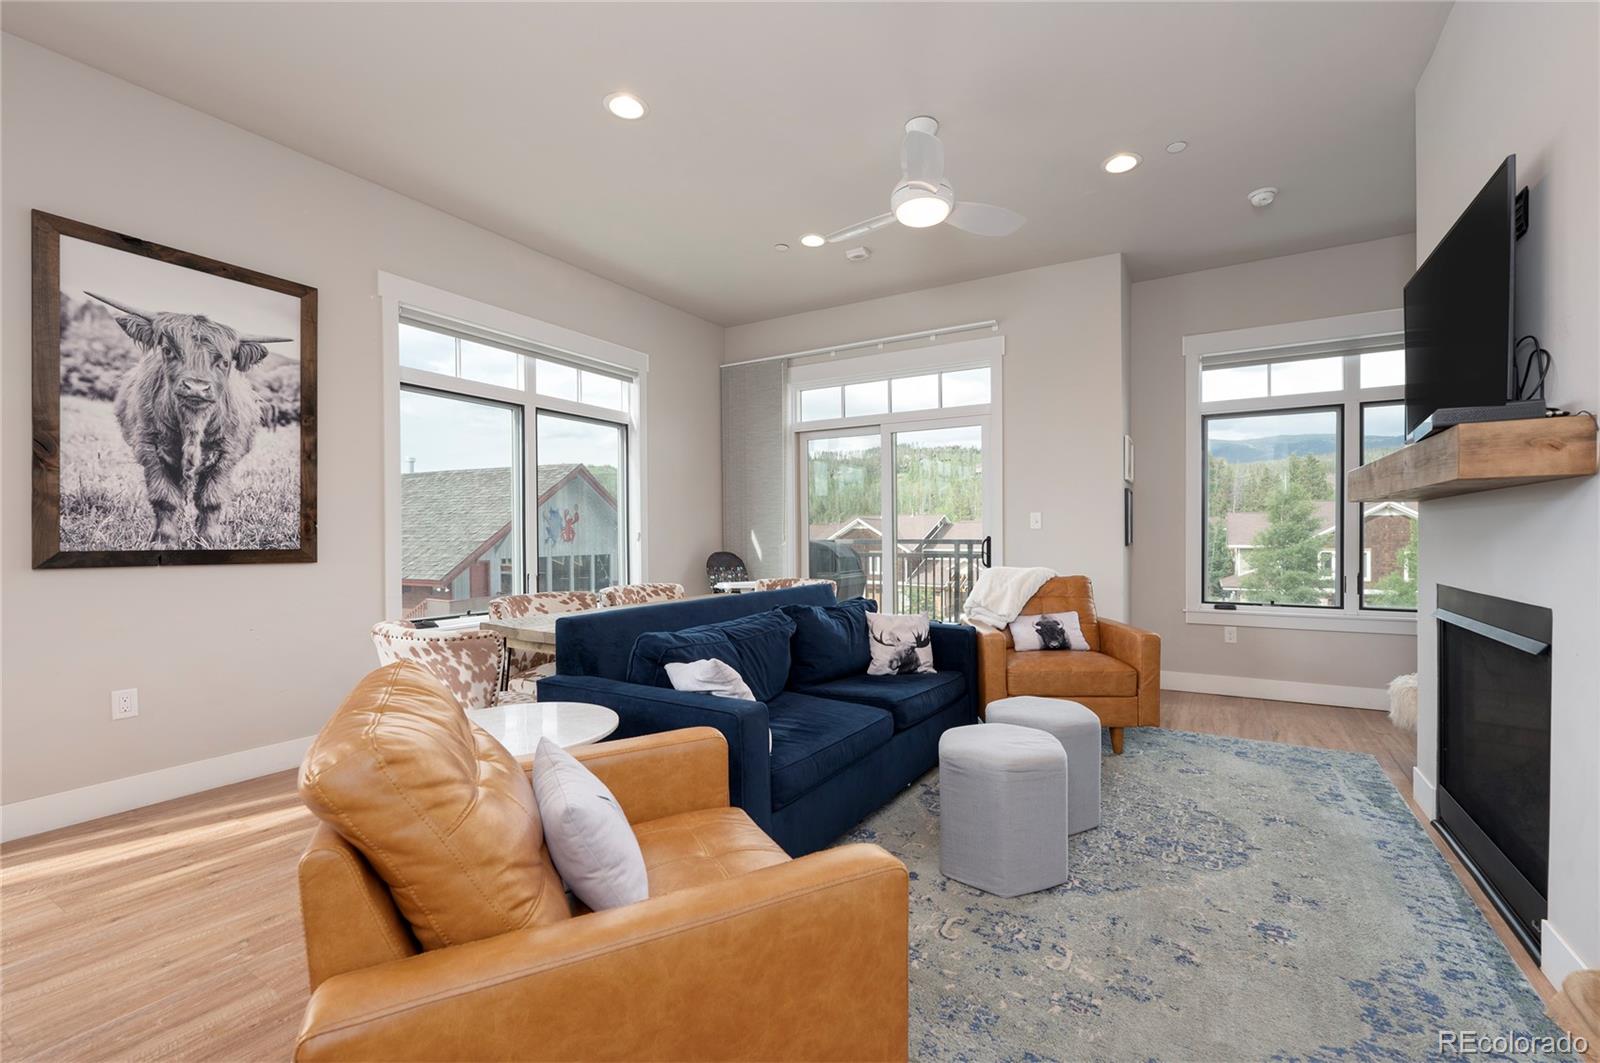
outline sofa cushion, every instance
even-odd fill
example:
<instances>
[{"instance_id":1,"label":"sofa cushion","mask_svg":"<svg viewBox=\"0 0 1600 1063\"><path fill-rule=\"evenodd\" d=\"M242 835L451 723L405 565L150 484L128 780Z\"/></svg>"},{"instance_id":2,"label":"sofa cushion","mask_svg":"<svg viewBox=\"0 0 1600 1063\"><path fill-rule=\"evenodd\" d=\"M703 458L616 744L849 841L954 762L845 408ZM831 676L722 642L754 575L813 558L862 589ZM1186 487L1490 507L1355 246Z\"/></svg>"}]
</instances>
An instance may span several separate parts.
<instances>
[{"instance_id":1,"label":"sofa cushion","mask_svg":"<svg viewBox=\"0 0 1600 1063\"><path fill-rule=\"evenodd\" d=\"M966 691L965 677L959 671L886 676L856 675L799 688L800 693L887 710L893 718L896 731L905 730L935 715L962 697Z\"/></svg>"},{"instance_id":2,"label":"sofa cushion","mask_svg":"<svg viewBox=\"0 0 1600 1063\"><path fill-rule=\"evenodd\" d=\"M768 701L786 687L790 666L790 642L796 623L777 608L763 612L710 624L673 631L657 631L640 634L634 644L627 675L627 682L668 687L672 685L664 667L667 663L711 659L721 660L732 666L750 687L757 700Z\"/></svg>"},{"instance_id":3,"label":"sofa cushion","mask_svg":"<svg viewBox=\"0 0 1600 1063\"><path fill-rule=\"evenodd\" d=\"M893 717L880 709L785 691L767 702L773 741L771 755L771 792L774 811L812 790L877 747L885 745L894 734Z\"/></svg>"},{"instance_id":4,"label":"sofa cushion","mask_svg":"<svg viewBox=\"0 0 1600 1063\"><path fill-rule=\"evenodd\" d=\"M796 627L792 642L790 685L795 688L864 673L870 661L867 614L876 610L876 602L858 597L831 606L801 605L785 605L782 611L795 622Z\"/></svg>"},{"instance_id":5,"label":"sofa cushion","mask_svg":"<svg viewBox=\"0 0 1600 1063\"><path fill-rule=\"evenodd\" d=\"M299 793L309 808L362 854L385 883L424 950L454 945L568 918L569 913L561 882L549 855L531 784L516 760L497 741L471 723L447 690L418 663L402 661L372 671L360 682L314 740L300 768Z\"/></svg>"},{"instance_id":6,"label":"sofa cushion","mask_svg":"<svg viewBox=\"0 0 1600 1063\"><path fill-rule=\"evenodd\" d=\"M1078 696L1136 696L1138 675L1134 668L1105 654L1091 651L1060 653L1020 653L1011 651L1007 661L1007 692L1012 695L1033 695L1070 698Z\"/></svg>"},{"instance_id":7,"label":"sofa cushion","mask_svg":"<svg viewBox=\"0 0 1600 1063\"><path fill-rule=\"evenodd\" d=\"M692 811L638 824L634 827L648 873L650 897L658 897L672 892L730 878L790 860L786 853L739 808L721 807Z\"/></svg>"}]
</instances>

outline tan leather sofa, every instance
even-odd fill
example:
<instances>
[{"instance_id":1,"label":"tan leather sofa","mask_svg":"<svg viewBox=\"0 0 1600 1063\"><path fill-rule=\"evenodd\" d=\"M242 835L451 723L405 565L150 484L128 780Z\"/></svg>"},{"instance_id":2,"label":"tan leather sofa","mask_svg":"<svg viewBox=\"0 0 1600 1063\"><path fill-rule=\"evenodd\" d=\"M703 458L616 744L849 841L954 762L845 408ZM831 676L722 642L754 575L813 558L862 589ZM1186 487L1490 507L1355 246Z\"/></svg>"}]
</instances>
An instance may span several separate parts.
<instances>
[{"instance_id":1,"label":"tan leather sofa","mask_svg":"<svg viewBox=\"0 0 1600 1063\"><path fill-rule=\"evenodd\" d=\"M1023 615L1076 611L1091 651L1041 651L1017 653L1009 631L979 626L980 704L984 705L1007 696L1032 695L1070 699L1091 708L1110 731L1113 752L1122 753L1124 727L1160 725L1160 638L1158 634L1097 617L1091 581L1086 576L1063 576L1048 580L1023 608Z\"/></svg>"},{"instance_id":2,"label":"tan leather sofa","mask_svg":"<svg viewBox=\"0 0 1600 1063\"><path fill-rule=\"evenodd\" d=\"M542 842L526 834L509 792L532 792L503 776L510 755L475 727L424 716L421 724L457 727L467 749L445 772L459 771L463 786L403 789L409 811L384 813L406 822L371 827L376 801L361 803L362 793L385 791L410 758L435 753L413 737L414 719L391 731L386 748L368 740L389 698L421 702L450 695L408 663L372 672L339 712L356 707L355 726L325 728L302 770L301 793L326 821L318 827L298 867L311 997L295 1049L296 1060L905 1059L908 1027L908 872L876 845L847 845L792 860L738 809L729 807L727 746L717 730L694 728L611 742L572 751L609 786L633 826L648 867L650 898L635 904L595 914L538 884L554 871ZM422 890L405 888L403 911L389 883L449 874L450 900L496 891L495 866L473 867L461 856L511 843L532 874L539 911L496 910L484 918L517 918L515 929L423 950L414 931ZM351 796L351 762L374 777ZM382 876L344 834L381 856ZM394 835L392 848L374 835L386 827ZM449 854L426 864L414 853ZM410 845L409 869L395 852Z\"/></svg>"}]
</instances>

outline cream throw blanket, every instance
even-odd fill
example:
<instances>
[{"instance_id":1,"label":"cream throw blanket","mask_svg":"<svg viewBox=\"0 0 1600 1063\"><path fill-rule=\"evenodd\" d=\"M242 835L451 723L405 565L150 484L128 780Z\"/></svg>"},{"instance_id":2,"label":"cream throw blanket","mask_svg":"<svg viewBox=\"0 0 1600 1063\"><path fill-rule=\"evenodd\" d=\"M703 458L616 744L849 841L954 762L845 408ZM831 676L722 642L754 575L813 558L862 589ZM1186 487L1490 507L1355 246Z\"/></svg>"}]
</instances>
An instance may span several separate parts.
<instances>
[{"instance_id":1,"label":"cream throw blanket","mask_svg":"<svg viewBox=\"0 0 1600 1063\"><path fill-rule=\"evenodd\" d=\"M1019 616L1026 603L1046 581L1058 575L1051 569L1040 567L1010 567L1001 566L981 570L977 583L964 604L965 620L1003 629Z\"/></svg>"}]
</instances>

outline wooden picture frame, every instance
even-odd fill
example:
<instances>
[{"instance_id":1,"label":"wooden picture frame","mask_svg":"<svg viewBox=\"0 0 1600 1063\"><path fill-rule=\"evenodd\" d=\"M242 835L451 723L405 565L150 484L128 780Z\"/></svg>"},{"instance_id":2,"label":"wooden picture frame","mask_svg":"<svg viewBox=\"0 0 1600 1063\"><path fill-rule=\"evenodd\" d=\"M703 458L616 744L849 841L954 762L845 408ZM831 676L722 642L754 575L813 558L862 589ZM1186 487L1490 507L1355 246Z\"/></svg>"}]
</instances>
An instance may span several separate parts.
<instances>
[{"instance_id":1,"label":"wooden picture frame","mask_svg":"<svg viewBox=\"0 0 1600 1063\"><path fill-rule=\"evenodd\" d=\"M316 366L317 290L309 286L36 210L32 212L33 568L293 562L316 561ZM146 293L142 302L128 294L69 290L63 302L63 246L72 284L85 280ZM249 328L254 319L279 325L267 335ZM63 435L64 387L69 408L67 437ZM246 480L250 496L237 499Z\"/></svg>"}]
</instances>

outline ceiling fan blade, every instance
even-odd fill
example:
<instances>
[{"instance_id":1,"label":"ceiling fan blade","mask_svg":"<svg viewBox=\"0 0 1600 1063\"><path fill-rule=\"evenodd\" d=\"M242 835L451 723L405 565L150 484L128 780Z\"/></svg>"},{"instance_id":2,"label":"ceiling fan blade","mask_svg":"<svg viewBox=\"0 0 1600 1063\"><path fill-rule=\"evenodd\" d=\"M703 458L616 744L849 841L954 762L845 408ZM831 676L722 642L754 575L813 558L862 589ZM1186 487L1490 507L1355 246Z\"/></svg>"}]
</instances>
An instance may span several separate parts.
<instances>
[{"instance_id":1,"label":"ceiling fan blade","mask_svg":"<svg viewBox=\"0 0 1600 1063\"><path fill-rule=\"evenodd\" d=\"M909 131L905 135L902 146L902 169L905 179L925 182L936 187L943 179L945 161L942 143L937 136L925 132Z\"/></svg>"},{"instance_id":2,"label":"ceiling fan blade","mask_svg":"<svg viewBox=\"0 0 1600 1063\"><path fill-rule=\"evenodd\" d=\"M974 202L959 202L947 219L947 223L966 232L989 237L1000 237L1010 235L1019 229L1027 221L1021 214L1003 207Z\"/></svg>"},{"instance_id":3,"label":"ceiling fan blade","mask_svg":"<svg viewBox=\"0 0 1600 1063\"><path fill-rule=\"evenodd\" d=\"M858 237L885 226L895 221L895 216L891 213L885 213L862 222L835 231L826 235L825 240L829 243L836 243L841 241Z\"/></svg>"}]
</instances>

